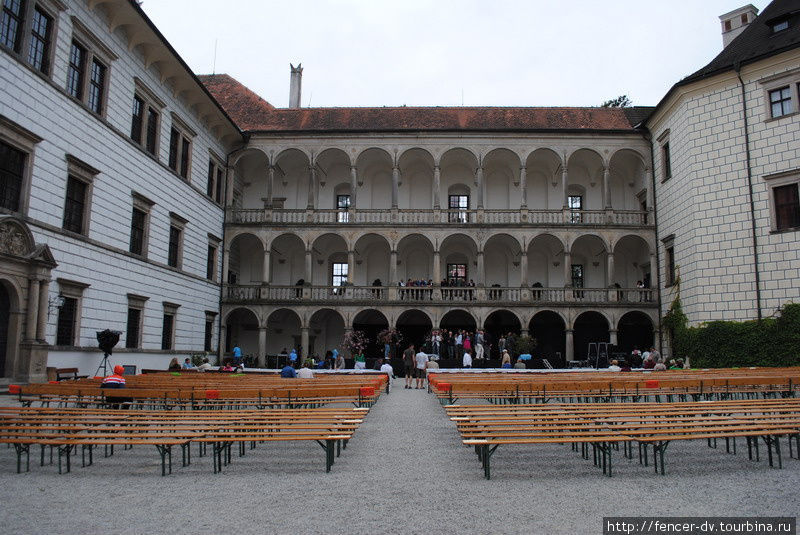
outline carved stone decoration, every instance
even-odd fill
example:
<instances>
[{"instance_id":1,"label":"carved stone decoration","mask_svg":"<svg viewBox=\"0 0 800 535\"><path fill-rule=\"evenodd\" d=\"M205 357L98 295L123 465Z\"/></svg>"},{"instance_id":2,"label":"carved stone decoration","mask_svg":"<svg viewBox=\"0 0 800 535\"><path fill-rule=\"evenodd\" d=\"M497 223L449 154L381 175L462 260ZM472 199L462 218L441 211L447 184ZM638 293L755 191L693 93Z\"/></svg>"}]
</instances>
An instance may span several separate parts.
<instances>
[{"instance_id":1,"label":"carved stone decoration","mask_svg":"<svg viewBox=\"0 0 800 535\"><path fill-rule=\"evenodd\" d=\"M0 252L18 256L24 256L31 250L31 245L28 238L17 225L10 222L0 222Z\"/></svg>"}]
</instances>

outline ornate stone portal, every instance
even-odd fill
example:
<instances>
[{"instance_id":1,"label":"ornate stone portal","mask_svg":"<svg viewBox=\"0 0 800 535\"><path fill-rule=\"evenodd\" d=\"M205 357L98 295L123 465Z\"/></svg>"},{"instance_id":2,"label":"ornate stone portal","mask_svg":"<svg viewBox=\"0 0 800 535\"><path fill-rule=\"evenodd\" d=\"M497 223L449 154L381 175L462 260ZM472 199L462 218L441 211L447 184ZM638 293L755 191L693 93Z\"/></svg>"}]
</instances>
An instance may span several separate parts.
<instances>
[{"instance_id":1,"label":"ornate stone portal","mask_svg":"<svg viewBox=\"0 0 800 535\"><path fill-rule=\"evenodd\" d=\"M0 290L5 294L0 305L0 380L41 381L46 380L46 365L49 346L45 339L48 309L48 292L51 271L57 264L48 246L43 244L36 244L32 234L27 226L21 219L11 216L0 216Z\"/></svg>"}]
</instances>

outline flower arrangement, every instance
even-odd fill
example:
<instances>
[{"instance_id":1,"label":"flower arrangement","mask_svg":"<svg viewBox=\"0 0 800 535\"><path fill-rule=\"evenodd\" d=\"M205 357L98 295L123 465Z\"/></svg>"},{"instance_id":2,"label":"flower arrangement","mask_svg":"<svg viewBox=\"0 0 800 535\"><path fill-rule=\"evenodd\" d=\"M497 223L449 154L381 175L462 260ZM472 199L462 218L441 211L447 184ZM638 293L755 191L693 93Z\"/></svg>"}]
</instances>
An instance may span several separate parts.
<instances>
[{"instance_id":1,"label":"flower arrangement","mask_svg":"<svg viewBox=\"0 0 800 535\"><path fill-rule=\"evenodd\" d=\"M367 338L364 332L359 330L351 330L344 335L342 342L342 348L349 352L353 356L363 353L366 349L368 342Z\"/></svg>"}]
</instances>

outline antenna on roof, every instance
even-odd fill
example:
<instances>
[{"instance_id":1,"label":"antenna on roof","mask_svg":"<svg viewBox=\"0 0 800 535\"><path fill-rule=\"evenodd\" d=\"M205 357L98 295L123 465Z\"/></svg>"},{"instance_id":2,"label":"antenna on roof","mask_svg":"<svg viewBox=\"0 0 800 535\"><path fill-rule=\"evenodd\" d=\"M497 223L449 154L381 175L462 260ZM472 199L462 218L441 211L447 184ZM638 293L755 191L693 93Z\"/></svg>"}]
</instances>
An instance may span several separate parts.
<instances>
[{"instance_id":1,"label":"antenna on roof","mask_svg":"<svg viewBox=\"0 0 800 535\"><path fill-rule=\"evenodd\" d=\"M313 92L310 92L309 96L309 100L307 106L308 107L310 108L311 106L311 101L313 96Z\"/></svg>"},{"instance_id":2,"label":"antenna on roof","mask_svg":"<svg viewBox=\"0 0 800 535\"><path fill-rule=\"evenodd\" d=\"M217 47L218 39L215 39L214 51L212 67L212 74L216 74L216 70L215 65L216 67Z\"/></svg>"},{"instance_id":3,"label":"antenna on roof","mask_svg":"<svg viewBox=\"0 0 800 535\"><path fill-rule=\"evenodd\" d=\"M461 105L463 108L464 104L464 90L462 87L461 96Z\"/></svg>"}]
</instances>

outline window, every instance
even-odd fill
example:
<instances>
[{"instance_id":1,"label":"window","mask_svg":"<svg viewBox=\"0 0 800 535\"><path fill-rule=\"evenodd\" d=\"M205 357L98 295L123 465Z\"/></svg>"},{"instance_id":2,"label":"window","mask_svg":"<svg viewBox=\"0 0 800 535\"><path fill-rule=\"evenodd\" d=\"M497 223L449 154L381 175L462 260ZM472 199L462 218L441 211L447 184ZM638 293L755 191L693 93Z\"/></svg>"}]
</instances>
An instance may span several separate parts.
<instances>
[{"instance_id":1,"label":"window","mask_svg":"<svg viewBox=\"0 0 800 535\"><path fill-rule=\"evenodd\" d=\"M24 172L26 156L25 153L8 144L0 141L0 207L15 212L20 211L20 203L24 177Z\"/></svg>"},{"instance_id":2,"label":"window","mask_svg":"<svg viewBox=\"0 0 800 535\"><path fill-rule=\"evenodd\" d=\"M800 199L798 193L798 184L791 184L775 187L773 191L775 210L776 230L782 230L800 227Z\"/></svg>"},{"instance_id":3,"label":"window","mask_svg":"<svg viewBox=\"0 0 800 535\"><path fill-rule=\"evenodd\" d=\"M332 263L332 286L337 287L344 285L348 280L348 263Z\"/></svg>"},{"instance_id":4,"label":"window","mask_svg":"<svg viewBox=\"0 0 800 535\"><path fill-rule=\"evenodd\" d=\"M447 263L447 277L449 285L466 285L467 279L467 265L462 263Z\"/></svg>"},{"instance_id":5,"label":"window","mask_svg":"<svg viewBox=\"0 0 800 535\"><path fill-rule=\"evenodd\" d=\"M170 131L170 136L168 166L183 178L188 180L190 176L191 156L191 138L196 135L190 128L173 113L173 125Z\"/></svg>"},{"instance_id":6,"label":"window","mask_svg":"<svg viewBox=\"0 0 800 535\"><path fill-rule=\"evenodd\" d=\"M582 196L580 195L568 195L568 207L570 211L570 223L579 223L582 221L582 217L581 210L583 209Z\"/></svg>"},{"instance_id":7,"label":"window","mask_svg":"<svg viewBox=\"0 0 800 535\"><path fill-rule=\"evenodd\" d=\"M145 108L145 102L135 94L133 103L131 132L130 135L131 139L137 143L141 144L144 120Z\"/></svg>"},{"instance_id":8,"label":"window","mask_svg":"<svg viewBox=\"0 0 800 535\"><path fill-rule=\"evenodd\" d=\"M3 3L2 17L0 25L0 44L10 49L15 52L19 52L21 42L24 6L22 0L4 0Z\"/></svg>"},{"instance_id":9,"label":"window","mask_svg":"<svg viewBox=\"0 0 800 535\"><path fill-rule=\"evenodd\" d=\"M788 29L789 27L789 21L786 19L775 22L771 26L772 33L777 33Z\"/></svg>"},{"instance_id":10,"label":"window","mask_svg":"<svg viewBox=\"0 0 800 535\"><path fill-rule=\"evenodd\" d=\"M791 90L789 86L784 87L769 91L769 96L771 115L774 118L790 114L793 110Z\"/></svg>"},{"instance_id":11,"label":"window","mask_svg":"<svg viewBox=\"0 0 800 535\"><path fill-rule=\"evenodd\" d=\"M672 177L671 162L670 146L669 142L665 142L662 146L662 156L663 176L663 180L667 180Z\"/></svg>"},{"instance_id":12,"label":"window","mask_svg":"<svg viewBox=\"0 0 800 535\"><path fill-rule=\"evenodd\" d=\"M449 209L448 222L465 223L469 222L469 215L468 211L469 205L469 195L449 195L449 201L448 205Z\"/></svg>"},{"instance_id":13,"label":"window","mask_svg":"<svg viewBox=\"0 0 800 535\"><path fill-rule=\"evenodd\" d=\"M32 155L36 144L41 141L39 137L0 115L0 211L9 211L25 214L28 201L28 192L32 167Z\"/></svg>"},{"instance_id":14,"label":"window","mask_svg":"<svg viewBox=\"0 0 800 535\"><path fill-rule=\"evenodd\" d=\"M88 235L88 229L90 218L91 187L94 176L100 172L71 155L67 155L69 173L67 181L63 222L62 226L65 230L79 234Z\"/></svg>"},{"instance_id":15,"label":"window","mask_svg":"<svg viewBox=\"0 0 800 535\"><path fill-rule=\"evenodd\" d=\"M110 65L116 58L112 51L96 38L80 20L73 16L72 20L74 32L72 38L67 69L66 89L69 95L80 101L93 112L99 115L105 115Z\"/></svg>"},{"instance_id":16,"label":"window","mask_svg":"<svg viewBox=\"0 0 800 535\"><path fill-rule=\"evenodd\" d=\"M34 9L32 25L30 45L28 61L32 67L44 74L48 74L50 66L50 62L49 57L50 53L53 19L38 6Z\"/></svg>"},{"instance_id":17,"label":"window","mask_svg":"<svg viewBox=\"0 0 800 535\"><path fill-rule=\"evenodd\" d=\"M161 350L172 350L175 345L175 323L177 312L179 305L172 303L164 302L163 305L164 308L162 324L162 337Z\"/></svg>"},{"instance_id":18,"label":"window","mask_svg":"<svg viewBox=\"0 0 800 535\"><path fill-rule=\"evenodd\" d=\"M149 298L133 294L128 294L128 308L126 329L125 344L125 348L140 348L142 344L141 339L145 303Z\"/></svg>"},{"instance_id":19,"label":"window","mask_svg":"<svg viewBox=\"0 0 800 535\"><path fill-rule=\"evenodd\" d=\"M180 269L182 267L183 239L183 231L187 221L176 214L170 212L170 223L168 247L168 257L167 262L169 266Z\"/></svg>"},{"instance_id":20,"label":"window","mask_svg":"<svg viewBox=\"0 0 800 535\"><path fill-rule=\"evenodd\" d=\"M732 28L732 24L730 19L724 21L724 31L727 32L731 30Z\"/></svg>"},{"instance_id":21,"label":"window","mask_svg":"<svg viewBox=\"0 0 800 535\"><path fill-rule=\"evenodd\" d=\"M129 251L134 254L144 257L147 255L147 248L149 229L149 218L150 210L154 203L148 199L134 192L131 222L131 229Z\"/></svg>"},{"instance_id":22,"label":"window","mask_svg":"<svg viewBox=\"0 0 800 535\"><path fill-rule=\"evenodd\" d=\"M216 316L216 312L210 311L206 311L205 329L204 336L204 351L212 351L213 333L213 329Z\"/></svg>"},{"instance_id":23,"label":"window","mask_svg":"<svg viewBox=\"0 0 800 535\"><path fill-rule=\"evenodd\" d=\"M83 81L86 56L86 49L78 43L73 41L71 45L67 75L67 92L76 99L82 100L83 94Z\"/></svg>"},{"instance_id":24,"label":"window","mask_svg":"<svg viewBox=\"0 0 800 535\"><path fill-rule=\"evenodd\" d=\"M666 271L667 285L670 286L676 283L675 264L674 245L666 246Z\"/></svg>"},{"instance_id":25,"label":"window","mask_svg":"<svg viewBox=\"0 0 800 535\"><path fill-rule=\"evenodd\" d=\"M214 155L209 160L207 187L206 192L208 196L218 203L222 203L222 186L224 179L224 167Z\"/></svg>"},{"instance_id":26,"label":"window","mask_svg":"<svg viewBox=\"0 0 800 535\"><path fill-rule=\"evenodd\" d=\"M574 288L584 288L584 270L582 264L571 264L571 283Z\"/></svg>"},{"instance_id":27,"label":"window","mask_svg":"<svg viewBox=\"0 0 800 535\"><path fill-rule=\"evenodd\" d=\"M745 12L745 14L742 14L740 18L742 25L746 25L748 22L748 16Z\"/></svg>"},{"instance_id":28,"label":"window","mask_svg":"<svg viewBox=\"0 0 800 535\"><path fill-rule=\"evenodd\" d=\"M79 346L80 320L83 292L90 285L80 282L59 278L57 280L59 287L59 297L63 297L63 304L59 309L56 332L56 346Z\"/></svg>"},{"instance_id":29,"label":"window","mask_svg":"<svg viewBox=\"0 0 800 535\"><path fill-rule=\"evenodd\" d=\"M220 241L222 240L210 234L208 235L209 241L208 248L206 272L206 278L212 281L216 282L217 278L217 269L218 259L217 259Z\"/></svg>"},{"instance_id":30,"label":"window","mask_svg":"<svg viewBox=\"0 0 800 535\"><path fill-rule=\"evenodd\" d=\"M160 109L164 108L164 103L159 99L143 84L139 78L135 78L135 92L133 100L131 131L130 136L133 141L141 146L151 155L157 157Z\"/></svg>"},{"instance_id":31,"label":"window","mask_svg":"<svg viewBox=\"0 0 800 535\"><path fill-rule=\"evenodd\" d=\"M349 211L350 206L351 198L349 194L343 195L336 195L337 222L344 223L349 222Z\"/></svg>"}]
</instances>

